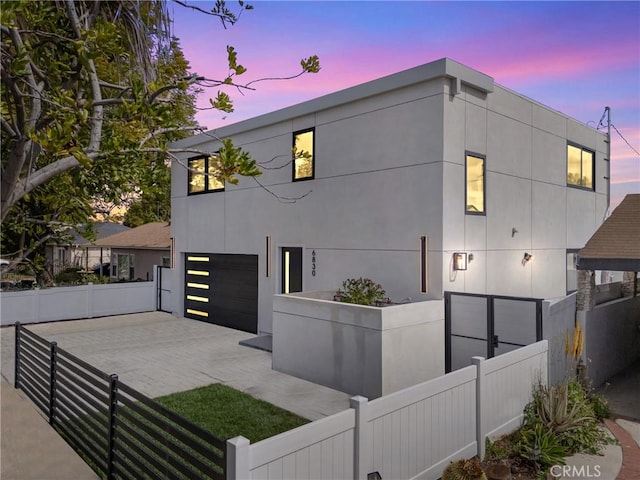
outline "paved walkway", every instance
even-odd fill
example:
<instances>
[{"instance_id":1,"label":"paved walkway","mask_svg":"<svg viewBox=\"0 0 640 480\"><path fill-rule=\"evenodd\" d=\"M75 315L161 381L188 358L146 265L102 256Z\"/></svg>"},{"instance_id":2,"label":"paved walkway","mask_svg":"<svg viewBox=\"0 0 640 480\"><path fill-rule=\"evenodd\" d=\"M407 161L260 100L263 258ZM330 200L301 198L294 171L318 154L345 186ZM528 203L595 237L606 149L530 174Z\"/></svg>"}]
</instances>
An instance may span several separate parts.
<instances>
[{"instance_id":1,"label":"paved walkway","mask_svg":"<svg viewBox=\"0 0 640 480\"><path fill-rule=\"evenodd\" d=\"M622 451L622 464L616 480L636 480L640 479L640 424L621 419L614 422L610 420L606 420L606 425L616 437L620 443L620 447Z\"/></svg>"},{"instance_id":2,"label":"paved walkway","mask_svg":"<svg viewBox=\"0 0 640 480\"><path fill-rule=\"evenodd\" d=\"M595 392L601 394L606 398L611 409L615 416L638 422L640 422L640 358L618 374L609 379L601 386Z\"/></svg>"},{"instance_id":3,"label":"paved walkway","mask_svg":"<svg viewBox=\"0 0 640 480\"><path fill-rule=\"evenodd\" d=\"M218 382L222 382L311 419L316 419L348 408L348 395L271 370L270 355L266 352L239 346L238 341L252 338L250 334L157 312L35 325L28 328L49 340L56 340L59 346L108 373L118 373L122 381L152 397ZM2 383L0 387L1 467L0 476L1 480L97 479L91 470L48 424L28 398L13 388L14 348L14 328L1 328L0 333ZM608 423L609 428L619 440L620 445L608 446L604 456L577 455L567 460L569 465L598 467L600 480L640 480L640 423L619 419Z\"/></svg>"},{"instance_id":4,"label":"paved walkway","mask_svg":"<svg viewBox=\"0 0 640 480\"><path fill-rule=\"evenodd\" d=\"M94 480L99 478L91 469L47 422L29 399L23 393L2 380L0 387L0 476L1 480Z\"/></svg>"}]
</instances>

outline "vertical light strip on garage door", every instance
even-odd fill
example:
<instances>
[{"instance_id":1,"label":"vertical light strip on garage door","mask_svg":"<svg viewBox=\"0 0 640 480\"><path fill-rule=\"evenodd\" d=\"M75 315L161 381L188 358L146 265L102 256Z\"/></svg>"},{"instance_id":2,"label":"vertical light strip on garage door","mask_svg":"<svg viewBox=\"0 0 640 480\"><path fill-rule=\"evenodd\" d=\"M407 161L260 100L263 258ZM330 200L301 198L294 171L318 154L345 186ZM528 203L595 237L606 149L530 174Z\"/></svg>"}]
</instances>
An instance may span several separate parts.
<instances>
[{"instance_id":1,"label":"vertical light strip on garage door","mask_svg":"<svg viewBox=\"0 0 640 480\"><path fill-rule=\"evenodd\" d=\"M209 290L210 286L206 283L202 283L198 277L210 277L210 272L206 270L188 269L187 272L187 281L186 283L187 287L203 290ZM205 304L209 303L209 298L202 296L190 294L186 294L186 299L191 301ZM207 263L210 261L210 257L206 256L189 256L187 256L187 262L203 262ZM205 317L209 316L208 312L192 308L187 308L186 312L193 315Z\"/></svg>"}]
</instances>

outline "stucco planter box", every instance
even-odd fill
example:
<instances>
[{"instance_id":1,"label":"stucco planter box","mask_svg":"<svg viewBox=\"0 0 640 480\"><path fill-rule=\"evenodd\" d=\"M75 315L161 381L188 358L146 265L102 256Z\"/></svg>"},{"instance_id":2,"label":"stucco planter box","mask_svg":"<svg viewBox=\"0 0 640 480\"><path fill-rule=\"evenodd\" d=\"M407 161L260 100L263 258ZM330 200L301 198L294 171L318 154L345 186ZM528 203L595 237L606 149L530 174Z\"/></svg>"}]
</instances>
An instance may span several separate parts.
<instances>
[{"instance_id":1,"label":"stucco planter box","mask_svg":"<svg viewBox=\"0 0 640 480\"><path fill-rule=\"evenodd\" d=\"M304 292L295 294L274 296L272 365L273 369L354 395L361 395L373 399L444 374L444 303L439 300L378 307L363 306L332 301L334 292Z\"/></svg>"}]
</instances>

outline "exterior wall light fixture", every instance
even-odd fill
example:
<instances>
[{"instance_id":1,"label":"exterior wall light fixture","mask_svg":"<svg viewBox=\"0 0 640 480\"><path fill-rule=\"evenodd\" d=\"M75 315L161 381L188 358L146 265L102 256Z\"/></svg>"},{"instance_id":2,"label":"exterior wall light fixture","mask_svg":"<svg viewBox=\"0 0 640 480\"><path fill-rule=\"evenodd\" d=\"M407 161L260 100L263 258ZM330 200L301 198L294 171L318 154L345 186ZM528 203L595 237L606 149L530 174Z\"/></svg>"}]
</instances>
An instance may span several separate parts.
<instances>
[{"instance_id":1,"label":"exterior wall light fixture","mask_svg":"<svg viewBox=\"0 0 640 480\"><path fill-rule=\"evenodd\" d=\"M522 261L522 265L525 266L527 262L528 262L533 259L533 255L526 252L525 251Z\"/></svg>"},{"instance_id":2,"label":"exterior wall light fixture","mask_svg":"<svg viewBox=\"0 0 640 480\"><path fill-rule=\"evenodd\" d=\"M462 271L467 270L467 263L468 257L467 253L455 252L453 255L453 271Z\"/></svg>"}]
</instances>

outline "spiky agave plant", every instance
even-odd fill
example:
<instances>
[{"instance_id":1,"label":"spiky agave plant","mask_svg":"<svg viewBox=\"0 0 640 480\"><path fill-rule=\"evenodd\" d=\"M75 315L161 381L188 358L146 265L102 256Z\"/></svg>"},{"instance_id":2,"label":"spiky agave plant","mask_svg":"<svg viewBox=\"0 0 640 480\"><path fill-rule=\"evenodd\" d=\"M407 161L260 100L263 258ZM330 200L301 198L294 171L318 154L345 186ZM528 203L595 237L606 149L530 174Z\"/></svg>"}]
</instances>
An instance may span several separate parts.
<instances>
[{"instance_id":1,"label":"spiky agave plant","mask_svg":"<svg viewBox=\"0 0 640 480\"><path fill-rule=\"evenodd\" d=\"M443 472L442 480L488 480L480 464L478 457L471 457L473 458L459 460L451 463Z\"/></svg>"}]
</instances>

